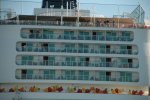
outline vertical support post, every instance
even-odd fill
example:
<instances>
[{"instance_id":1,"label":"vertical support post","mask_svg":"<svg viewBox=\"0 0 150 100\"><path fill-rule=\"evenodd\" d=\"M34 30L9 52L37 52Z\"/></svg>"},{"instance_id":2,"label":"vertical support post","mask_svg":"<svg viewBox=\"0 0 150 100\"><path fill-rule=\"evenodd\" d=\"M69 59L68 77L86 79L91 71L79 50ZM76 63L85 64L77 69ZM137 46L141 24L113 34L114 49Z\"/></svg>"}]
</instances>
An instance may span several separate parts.
<instances>
[{"instance_id":1,"label":"vertical support post","mask_svg":"<svg viewBox=\"0 0 150 100\"><path fill-rule=\"evenodd\" d=\"M70 16L72 16L71 13L71 0L70 3Z\"/></svg>"},{"instance_id":2,"label":"vertical support post","mask_svg":"<svg viewBox=\"0 0 150 100\"><path fill-rule=\"evenodd\" d=\"M80 3L79 5L79 0L78 0L78 4L77 9L78 13L77 11L78 15L77 13L78 17L78 23L79 21L79 9Z\"/></svg>"},{"instance_id":3,"label":"vertical support post","mask_svg":"<svg viewBox=\"0 0 150 100\"><path fill-rule=\"evenodd\" d=\"M35 17L35 23L37 26L37 14Z\"/></svg>"},{"instance_id":4,"label":"vertical support post","mask_svg":"<svg viewBox=\"0 0 150 100\"><path fill-rule=\"evenodd\" d=\"M61 25L63 25L63 4L61 7Z\"/></svg>"},{"instance_id":5,"label":"vertical support post","mask_svg":"<svg viewBox=\"0 0 150 100\"><path fill-rule=\"evenodd\" d=\"M118 19L118 26L117 24L118 28L120 27L119 24L119 17Z\"/></svg>"},{"instance_id":6,"label":"vertical support post","mask_svg":"<svg viewBox=\"0 0 150 100\"><path fill-rule=\"evenodd\" d=\"M66 6L67 4L67 10L66 14L68 17L68 0Z\"/></svg>"},{"instance_id":7,"label":"vertical support post","mask_svg":"<svg viewBox=\"0 0 150 100\"><path fill-rule=\"evenodd\" d=\"M95 6L93 6L93 26L95 26Z\"/></svg>"},{"instance_id":8,"label":"vertical support post","mask_svg":"<svg viewBox=\"0 0 150 100\"><path fill-rule=\"evenodd\" d=\"M79 28L79 8L80 4L79 6L79 0L77 2L77 25Z\"/></svg>"},{"instance_id":9,"label":"vertical support post","mask_svg":"<svg viewBox=\"0 0 150 100\"><path fill-rule=\"evenodd\" d=\"M118 28L120 27L119 22L119 16L118 17L118 26L117 24ZM119 14L120 15L119 4L118 7L118 16Z\"/></svg>"},{"instance_id":10,"label":"vertical support post","mask_svg":"<svg viewBox=\"0 0 150 100\"><path fill-rule=\"evenodd\" d=\"M47 15L46 13L47 17L49 15L48 12L48 1L46 1L46 9L47 7L46 11Z\"/></svg>"},{"instance_id":11,"label":"vertical support post","mask_svg":"<svg viewBox=\"0 0 150 100\"><path fill-rule=\"evenodd\" d=\"M52 6L50 4L50 16L52 16Z\"/></svg>"},{"instance_id":12,"label":"vertical support post","mask_svg":"<svg viewBox=\"0 0 150 100\"><path fill-rule=\"evenodd\" d=\"M21 23L19 21L19 15L17 15L16 20L17 24Z\"/></svg>"}]
</instances>

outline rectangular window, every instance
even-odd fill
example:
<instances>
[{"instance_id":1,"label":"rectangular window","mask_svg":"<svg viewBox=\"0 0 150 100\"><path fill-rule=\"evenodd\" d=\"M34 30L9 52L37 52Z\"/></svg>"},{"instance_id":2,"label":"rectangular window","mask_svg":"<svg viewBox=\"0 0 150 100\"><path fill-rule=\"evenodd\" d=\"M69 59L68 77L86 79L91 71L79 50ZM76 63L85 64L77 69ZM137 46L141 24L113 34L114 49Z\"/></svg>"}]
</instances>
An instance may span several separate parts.
<instances>
[{"instance_id":1,"label":"rectangular window","mask_svg":"<svg viewBox=\"0 0 150 100\"><path fill-rule=\"evenodd\" d=\"M88 49L89 51L89 46L86 44L79 44L79 53L88 53L89 52Z\"/></svg>"},{"instance_id":2,"label":"rectangular window","mask_svg":"<svg viewBox=\"0 0 150 100\"><path fill-rule=\"evenodd\" d=\"M33 77L32 78L33 74L33 70L29 69L28 71L27 69L27 79L32 79Z\"/></svg>"},{"instance_id":3,"label":"rectangular window","mask_svg":"<svg viewBox=\"0 0 150 100\"><path fill-rule=\"evenodd\" d=\"M132 82L132 73L130 72L126 72L126 82Z\"/></svg>"},{"instance_id":4,"label":"rectangular window","mask_svg":"<svg viewBox=\"0 0 150 100\"><path fill-rule=\"evenodd\" d=\"M26 56L22 56L21 60L21 64L24 65L28 64L27 63L28 57Z\"/></svg>"},{"instance_id":5,"label":"rectangular window","mask_svg":"<svg viewBox=\"0 0 150 100\"><path fill-rule=\"evenodd\" d=\"M111 35L115 37L116 36L116 32L114 31L112 31Z\"/></svg>"},{"instance_id":6,"label":"rectangular window","mask_svg":"<svg viewBox=\"0 0 150 100\"><path fill-rule=\"evenodd\" d=\"M52 56L48 56L48 60L51 61L55 61L55 57Z\"/></svg>"},{"instance_id":7,"label":"rectangular window","mask_svg":"<svg viewBox=\"0 0 150 100\"><path fill-rule=\"evenodd\" d=\"M44 70L44 79L50 79L50 75L48 74L50 74L49 70Z\"/></svg>"},{"instance_id":8,"label":"rectangular window","mask_svg":"<svg viewBox=\"0 0 150 100\"><path fill-rule=\"evenodd\" d=\"M75 57L66 57L66 65L69 66L73 66L75 61Z\"/></svg>"},{"instance_id":9,"label":"rectangular window","mask_svg":"<svg viewBox=\"0 0 150 100\"><path fill-rule=\"evenodd\" d=\"M28 60L32 61L33 60L33 56L28 56Z\"/></svg>"},{"instance_id":10,"label":"rectangular window","mask_svg":"<svg viewBox=\"0 0 150 100\"><path fill-rule=\"evenodd\" d=\"M27 46L30 47L34 46L33 45L33 43L29 42L27 42Z\"/></svg>"},{"instance_id":11,"label":"rectangular window","mask_svg":"<svg viewBox=\"0 0 150 100\"><path fill-rule=\"evenodd\" d=\"M86 32L82 31L78 34L81 35L89 35L89 32Z\"/></svg>"},{"instance_id":12,"label":"rectangular window","mask_svg":"<svg viewBox=\"0 0 150 100\"><path fill-rule=\"evenodd\" d=\"M75 44L65 44L65 48L66 52L73 52L73 51L75 48Z\"/></svg>"},{"instance_id":13,"label":"rectangular window","mask_svg":"<svg viewBox=\"0 0 150 100\"><path fill-rule=\"evenodd\" d=\"M74 36L74 32L72 31L64 31L64 39L72 39L70 38Z\"/></svg>"},{"instance_id":14,"label":"rectangular window","mask_svg":"<svg viewBox=\"0 0 150 100\"><path fill-rule=\"evenodd\" d=\"M80 57L80 61L86 61L86 57Z\"/></svg>"},{"instance_id":15,"label":"rectangular window","mask_svg":"<svg viewBox=\"0 0 150 100\"><path fill-rule=\"evenodd\" d=\"M65 35L68 36L66 35L73 36L74 35L74 31L64 31L64 35Z\"/></svg>"},{"instance_id":16,"label":"rectangular window","mask_svg":"<svg viewBox=\"0 0 150 100\"><path fill-rule=\"evenodd\" d=\"M130 32L124 31L122 32L122 36L129 37L130 37Z\"/></svg>"},{"instance_id":17,"label":"rectangular window","mask_svg":"<svg viewBox=\"0 0 150 100\"><path fill-rule=\"evenodd\" d=\"M55 70L50 70L49 73L50 73L49 76L50 74L50 79L55 79Z\"/></svg>"},{"instance_id":18,"label":"rectangular window","mask_svg":"<svg viewBox=\"0 0 150 100\"><path fill-rule=\"evenodd\" d=\"M122 82L124 82L126 79L126 73L124 72L120 72L120 79L118 79Z\"/></svg>"},{"instance_id":19,"label":"rectangular window","mask_svg":"<svg viewBox=\"0 0 150 100\"><path fill-rule=\"evenodd\" d=\"M79 71L78 74L78 79L81 80L89 80L89 72L87 71Z\"/></svg>"},{"instance_id":20,"label":"rectangular window","mask_svg":"<svg viewBox=\"0 0 150 100\"><path fill-rule=\"evenodd\" d=\"M121 45L120 48L121 49L125 50L126 48L127 50L127 46L123 45Z\"/></svg>"},{"instance_id":21,"label":"rectangular window","mask_svg":"<svg viewBox=\"0 0 150 100\"><path fill-rule=\"evenodd\" d=\"M25 48L29 51L32 51L33 45L33 43L29 42L27 44L27 48Z\"/></svg>"},{"instance_id":22,"label":"rectangular window","mask_svg":"<svg viewBox=\"0 0 150 100\"><path fill-rule=\"evenodd\" d=\"M102 81L106 81L106 72L104 71L100 71L99 74L99 80Z\"/></svg>"},{"instance_id":23,"label":"rectangular window","mask_svg":"<svg viewBox=\"0 0 150 100\"><path fill-rule=\"evenodd\" d=\"M55 44L50 44L49 42L48 47L55 47Z\"/></svg>"},{"instance_id":24,"label":"rectangular window","mask_svg":"<svg viewBox=\"0 0 150 100\"><path fill-rule=\"evenodd\" d=\"M46 39L53 39L54 38L54 34L53 31L45 29L43 31L43 38Z\"/></svg>"},{"instance_id":25,"label":"rectangular window","mask_svg":"<svg viewBox=\"0 0 150 100\"><path fill-rule=\"evenodd\" d=\"M47 75L50 73L49 70L44 70L44 74Z\"/></svg>"},{"instance_id":26,"label":"rectangular window","mask_svg":"<svg viewBox=\"0 0 150 100\"><path fill-rule=\"evenodd\" d=\"M28 57L26 56L22 56L22 60L27 60Z\"/></svg>"},{"instance_id":27,"label":"rectangular window","mask_svg":"<svg viewBox=\"0 0 150 100\"><path fill-rule=\"evenodd\" d=\"M103 32L97 32L96 34L99 36L103 36Z\"/></svg>"},{"instance_id":28,"label":"rectangular window","mask_svg":"<svg viewBox=\"0 0 150 100\"><path fill-rule=\"evenodd\" d=\"M51 56L48 56L48 65L50 65L54 66L55 62L55 57Z\"/></svg>"},{"instance_id":29,"label":"rectangular window","mask_svg":"<svg viewBox=\"0 0 150 100\"><path fill-rule=\"evenodd\" d=\"M120 72L120 81L127 82L132 82L132 73L130 72Z\"/></svg>"},{"instance_id":30,"label":"rectangular window","mask_svg":"<svg viewBox=\"0 0 150 100\"><path fill-rule=\"evenodd\" d=\"M50 52L54 52L55 50L55 44L48 44L48 49Z\"/></svg>"},{"instance_id":31,"label":"rectangular window","mask_svg":"<svg viewBox=\"0 0 150 100\"><path fill-rule=\"evenodd\" d=\"M128 59L123 59L122 57L121 62L125 64L128 63Z\"/></svg>"},{"instance_id":32,"label":"rectangular window","mask_svg":"<svg viewBox=\"0 0 150 100\"><path fill-rule=\"evenodd\" d=\"M111 31L107 31L106 34L106 36L111 36Z\"/></svg>"},{"instance_id":33,"label":"rectangular window","mask_svg":"<svg viewBox=\"0 0 150 100\"><path fill-rule=\"evenodd\" d=\"M33 70L27 70L27 74L33 74Z\"/></svg>"},{"instance_id":34,"label":"rectangular window","mask_svg":"<svg viewBox=\"0 0 150 100\"><path fill-rule=\"evenodd\" d=\"M65 79L68 80L75 80L76 79L75 76L75 71L65 71Z\"/></svg>"}]
</instances>

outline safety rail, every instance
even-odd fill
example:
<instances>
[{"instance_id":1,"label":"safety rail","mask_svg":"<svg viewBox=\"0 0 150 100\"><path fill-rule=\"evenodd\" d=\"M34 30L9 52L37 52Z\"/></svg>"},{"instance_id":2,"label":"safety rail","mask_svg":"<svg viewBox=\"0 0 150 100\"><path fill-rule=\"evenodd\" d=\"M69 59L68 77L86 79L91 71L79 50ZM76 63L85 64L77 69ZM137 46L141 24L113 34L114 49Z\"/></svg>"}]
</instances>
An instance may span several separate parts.
<instances>
[{"instance_id":1,"label":"safety rail","mask_svg":"<svg viewBox=\"0 0 150 100\"><path fill-rule=\"evenodd\" d=\"M48 60L40 61L36 60L38 61L29 60L25 60L17 59L16 62L17 65L27 65L40 66L38 65L45 66L67 66L78 67L82 67L80 66L85 67L107 67L122 68L137 68L139 67L138 63L121 63L120 61L120 63L116 61L114 62L106 62L92 61L94 62L88 61L54 61Z\"/></svg>"},{"instance_id":2,"label":"safety rail","mask_svg":"<svg viewBox=\"0 0 150 100\"><path fill-rule=\"evenodd\" d=\"M135 24L119 23L113 23L111 22L107 24L103 23L99 23L99 24L96 22L67 22L63 21L65 22L55 21L43 21L27 20L0 20L0 25L45 25L60 26L67 26L82 27L107 27L122 28L150 28L150 27L146 26L142 24Z\"/></svg>"},{"instance_id":3,"label":"safety rail","mask_svg":"<svg viewBox=\"0 0 150 100\"><path fill-rule=\"evenodd\" d=\"M89 48L77 48L73 47L75 48L71 47L70 48L62 47L43 47L27 46L24 46L20 47L16 47L16 50L22 52L55 52L70 53L86 53L95 54L93 53L98 54L122 54L137 55L138 53L138 51L137 50L129 49L116 49L100 48L91 49Z\"/></svg>"},{"instance_id":4,"label":"safety rail","mask_svg":"<svg viewBox=\"0 0 150 100\"><path fill-rule=\"evenodd\" d=\"M16 74L16 78L19 79L31 79L36 80L40 79L41 81L41 79L46 80L77 80L92 81L112 81L127 82L138 82L138 79L134 80L132 80L132 77L126 76L120 76L112 78L111 76L103 76L103 75L98 77L94 76L89 77L91 76L89 75L65 75L64 73L64 75L48 74ZM56 77L57 76L59 77Z\"/></svg>"}]
</instances>

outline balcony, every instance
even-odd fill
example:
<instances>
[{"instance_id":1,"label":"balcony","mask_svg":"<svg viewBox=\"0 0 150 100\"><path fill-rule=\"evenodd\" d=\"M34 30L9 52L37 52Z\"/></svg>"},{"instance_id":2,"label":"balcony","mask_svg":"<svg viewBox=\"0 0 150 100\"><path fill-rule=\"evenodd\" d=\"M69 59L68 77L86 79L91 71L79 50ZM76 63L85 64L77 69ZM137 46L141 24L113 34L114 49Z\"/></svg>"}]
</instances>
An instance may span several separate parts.
<instances>
[{"instance_id":1,"label":"balcony","mask_svg":"<svg viewBox=\"0 0 150 100\"><path fill-rule=\"evenodd\" d=\"M47 60L41 61L25 60L18 60L20 59L16 60L16 64L19 65L27 65L40 66L38 65L43 66L64 66L79 67L106 67L121 68L137 68L139 67L138 63L121 63L117 62L119 63L115 62L102 62L96 61L98 62L94 61L95 62L91 61L51 61Z\"/></svg>"},{"instance_id":2,"label":"balcony","mask_svg":"<svg viewBox=\"0 0 150 100\"><path fill-rule=\"evenodd\" d=\"M96 70L94 75L92 75L91 76L90 71L86 71L88 72L83 74L79 73L81 71L77 71L73 74L67 75L69 74L61 74L65 71L61 71L61 73L60 74L56 74L56 70L54 74L49 73L51 74L44 74L46 73L40 74L34 74L36 73L28 74L17 74L16 72L16 78L19 79L40 80L38 79L43 80L76 80L91 81L107 81L122 82L136 82L140 81L138 79L138 77L133 77L132 74L134 73L130 73L130 75L127 74L128 72L124 72L125 73L126 73L126 75L122 76L121 75L117 76L107 75L108 71L107 73L106 71L104 75L98 75L98 76L96 75L102 73L101 71L97 72ZM120 74L123 72L121 72L110 72L108 73L118 74L116 73ZM135 73L133 74L137 74L137 75L139 74Z\"/></svg>"},{"instance_id":3,"label":"balcony","mask_svg":"<svg viewBox=\"0 0 150 100\"><path fill-rule=\"evenodd\" d=\"M67 35L61 34L63 35L54 33L52 34L38 33L27 33L21 32L21 36L22 38L35 39L52 39L67 40L86 40L101 41L133 41L133 36L105 36L104 34L102 35Z\"/></svg>"},{"instance_id":4,"label":"balcony","mask_svg":"<svg viewBox=\"0 0 150 100\"><path fill-rule=\"evenodd\" d=\"M16 49L17 51L26 52L55 52L60 53L58 52L63 53L83 53L98 54L123 54L128 55L126 54L131 55L136 55L138 54L138 50L136 49L121 49L120 47L119 45L114 45L116 46L120 48L120 49L116 48L101 48L95 45L91 45L96 47L92 48L82 48L78 47L78 45L75 46L75 44L72 45L72 48L71 46L69 47L65 47L65 45L55 47L54 48L55 44L52 46L48 46L51 44L47 43L47 46L41 46L44 44L40 43L31 43L33 42L29 43L32 45L23 45L22 47L22 45L18 43L21 46L17 46ZM33 45L38 45L36 46Z\"/></svg>"}]
</instances>

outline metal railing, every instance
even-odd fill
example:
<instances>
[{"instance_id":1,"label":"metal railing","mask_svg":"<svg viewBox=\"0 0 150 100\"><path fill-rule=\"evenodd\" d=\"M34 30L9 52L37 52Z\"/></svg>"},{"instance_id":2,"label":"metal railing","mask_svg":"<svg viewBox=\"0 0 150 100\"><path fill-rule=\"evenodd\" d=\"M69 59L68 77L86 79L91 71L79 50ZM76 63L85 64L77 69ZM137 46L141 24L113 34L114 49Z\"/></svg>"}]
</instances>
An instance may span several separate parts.
<instances>
[{"instance_id":1,"label":"metal railing","mask_svg":"<svg viewBox=\"0 0 150 100\"><path fill-rule=\"evenodd\" d=\"M28 46L22 46L20 47L16 47L17 52L18 51L27 52L55 52L70 53L90 53L94 54L92 53L99 54L122 54L137 55L138 53L138 51L137 50L129 49L115 49L99 48L95 49L85 48L75 48L75 47L73 48L69 47L71 48L61 47L63 48L59 47L44 47L40 46L42 47Z\"/></svg>"},{"instance_id":2,"label":"metal railing","mask_svg":"<svg viewBox=\"0 0 150 100\"><path fill-rule=\"evenodd\" d=\"M43 80L77 80L92 81L110 81L125 82L138 82L138 79L134 80L132 80L132 77L122 76L113 77L109 76L102 76L96 77L98 76L83 75L60 75L52 74L54 75L46 74L16 74L16 78L19 79L25 79L40 80L38 79Z\"/></svg>"},{"instance_id":3,"label":"metal railing","mask_svg":"<svg viewBox=\"0 0 150 100\"><path fill-rule=\"evenodd\" d=\"M65 66L80 67L107 67L122 68L138 68L138 64L136 63L126 63L110 62L101 62L97 61L96 63L96 61L90 62L92 61L87 62L89 61L49 61L47 60L41 61L25 60L21 60L17 59L16 62L17 65L29 65L40 66L38 65L45 66Z\"/></svg>"},{"instance_id":4,"label":"metal railing","mask_svg":"<svg viewBox=\"0 0 150 100\"><path fill-rule=\"evenodd\" d=\"M60 26L67 26L82 27L107 27L122 28L144 28L146 27L142 24L134 24L118 23L111 23L105 24L103 23L97 24L97 22L65 22L65 20L62 24L60 21L41 21L31 20L33 21L29 20L0 20L0 25L18 25L16 24L21 25L45 25Z\"/></svg>"},{"instance_id":5,"label":"metal railing","mask_svg":"<svg viewBox=\"0 0 150 100\"><path fill-rule=\"evenodd\" d=\"M77 35L79 36L71 35L62 35L56 34L50 35L46 34L42 33L44 34L40 33L38 34L36 33L21 33L21 37L23 38L36 39L52 39L67 40L93 40L108 41L133 41L133 37L131 36L112 36L98 35L91 36L89 35Z\"/></svg>"}]
</instances>

